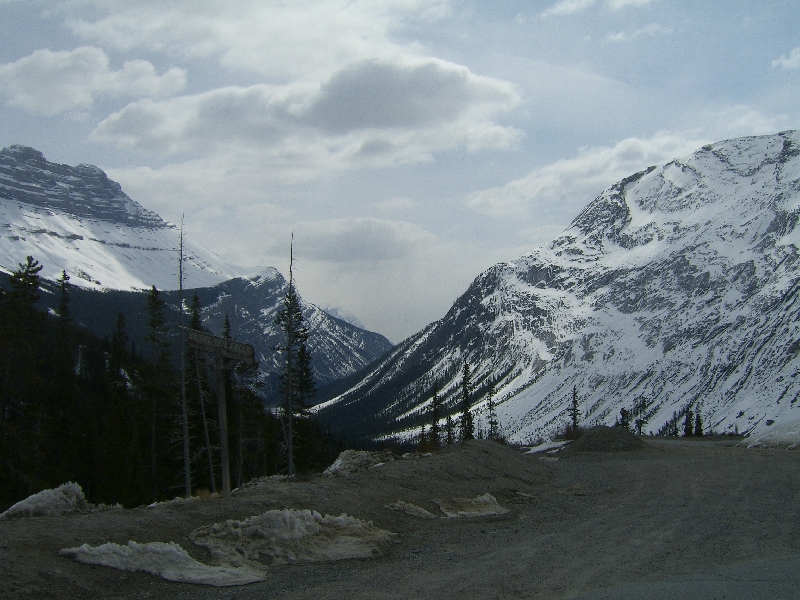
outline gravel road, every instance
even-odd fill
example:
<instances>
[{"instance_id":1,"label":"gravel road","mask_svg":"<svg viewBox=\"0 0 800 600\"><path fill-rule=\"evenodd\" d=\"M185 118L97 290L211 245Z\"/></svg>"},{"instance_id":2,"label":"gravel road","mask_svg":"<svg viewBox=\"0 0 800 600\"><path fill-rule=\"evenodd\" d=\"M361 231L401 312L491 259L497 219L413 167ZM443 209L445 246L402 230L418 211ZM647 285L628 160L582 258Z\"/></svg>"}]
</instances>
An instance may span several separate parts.
<instances>
[{"instance_id":1,"label":"gravel road","mask_svg":"<svg viewBox=\"0 0 800 600\"><path fill-rule=\"evenodd\" d=\"M800 487L800 452L774 449L748 449L717 442L691 445L679 440L645 439L644 448L625 452L570 452L568 448L553 456L527 455L514 448L479 440L446 448L429 456L395 460L348 476L265 482L245 489L235 497L104 513L18 519L0 522L0 598L166 598L191 599L310 598L522 598L625 597L602 595L629 586L639 586L764 561L800 556L800 521L797 510ZM187 538L195 528L230 519L239 519L282 508L311 509L330 515L347 514L399 535L380 557L327 563L270 565L265 582L230 589L167 582L151 575L81 564L58 554L59 549L86 543L176 541L199 561L214 562L208 552ZM488 517L421 519L384 507L401 500L442 515L434 499L471 498L490 493L510 512Z\"/></svg>"}]
</instances>

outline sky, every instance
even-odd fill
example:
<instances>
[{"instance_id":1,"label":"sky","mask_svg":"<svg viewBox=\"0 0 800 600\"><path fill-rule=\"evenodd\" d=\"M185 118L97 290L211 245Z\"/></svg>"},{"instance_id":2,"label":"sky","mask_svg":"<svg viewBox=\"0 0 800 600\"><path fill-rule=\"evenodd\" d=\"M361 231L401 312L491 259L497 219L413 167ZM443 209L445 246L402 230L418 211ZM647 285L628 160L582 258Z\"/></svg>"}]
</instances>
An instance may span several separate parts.
<instances>
[{"instance_id":1,"label":"sky","mask_svg":"<svg viewBox=\"0 0 800 600\"><path fill-rule=\"evenodd\" d=\"M443 315L477 275L497 262L510 261L557 236L605 188L633 172L689 154L704 144L738 136L768 134L800 127L800 4L795 1L563 0L528 1L366 0L217 1L167 2L156 0L0 0L0 147L19 144L35 147L50 161L101 166L135 200L174 223L184 214L186 237L241 266L274 266L287 275L290 237L294 233L294 275L302 297L322 307L336 308L396 343Z\"/></svg>"}]
</instances>

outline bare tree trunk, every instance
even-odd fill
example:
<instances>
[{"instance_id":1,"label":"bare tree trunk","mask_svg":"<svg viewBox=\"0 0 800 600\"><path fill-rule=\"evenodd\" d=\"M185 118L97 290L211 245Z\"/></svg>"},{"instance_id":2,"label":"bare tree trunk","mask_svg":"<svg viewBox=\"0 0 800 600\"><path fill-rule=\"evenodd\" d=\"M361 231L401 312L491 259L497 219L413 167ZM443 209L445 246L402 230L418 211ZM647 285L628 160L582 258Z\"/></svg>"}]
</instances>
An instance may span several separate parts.
<instances>
[{"instance_id":1,"label":"bare tree trunk","mask_svg":"<svg viewBox=\"0 0 800 600\"><path fill-rule=\"evenodd\" d=\"M208 426L204 404L202 384L200 377L199 361L195 351L195 364L197 375L198 391L204 430L205 442L208 461L211 490L212 493L216 493L215 477Z\"/></svg>"},{"instance_id":2,"label":"bare tree trunk","mask_svg":"<svg viewBox=\"0 0 800 600\"><path fill-rule=\"evenodd\" d=\"M151 424L151 468L152 492L153 502L157 502L156 466L156 443L155 439L156 431L156 400L154 396L152 399Z\"/></svg>"},{"instance_id":3,"label":"bare tree trunk","mask_svg":"<svg viewBox=\"0 0 800 600\"><path fill-rule=\"evenodd\" d=\"M243 415L241 410L238 411L238 446L237 469L237 487L241 487L243 475L243 438L242 440L243 432Z\"/></svg>"},{"instance_id":4,"label":"bare tree trunk","mask_svg":"<svg viewBox=\"0 0 800 600\"><path fill-rule=\"evenodd\" d=\"M215 359L217 370L217 376L219 419L220 439L220 450L222 485L222 493L225 498L230 497L230 474L229 455L226 400L225 395L224 367L222 358L218 350L215 354Z\"/></svg>"}]
</instances>

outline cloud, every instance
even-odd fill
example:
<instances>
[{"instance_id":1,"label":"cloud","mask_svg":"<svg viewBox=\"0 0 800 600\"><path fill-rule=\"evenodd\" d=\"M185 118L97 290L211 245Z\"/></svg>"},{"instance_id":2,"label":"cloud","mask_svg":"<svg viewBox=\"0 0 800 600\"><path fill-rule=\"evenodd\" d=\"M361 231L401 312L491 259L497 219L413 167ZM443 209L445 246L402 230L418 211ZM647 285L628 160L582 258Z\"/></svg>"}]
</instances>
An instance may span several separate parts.
<instances>
[{"instance_id":1,"label":"cloud","mask_svg":"<svg viewBox=\"0 0 800 600\"><path fill-rule=\"evenodd\" d=\"M785 70L796 70L800 69L800 47L797 47L792 50L788 56L784 54L779 58L772 61L772 67L775 68L779 67Z\"/></svg>"},{"instance_id":2,"label":"cloud","mask_svg":"<svg viewBox=\"0 0 800 600\"><path fill-rule=\"evenodd\" d=\"M91 135L95 140L162 155L181 153L204 154L245 148L258 154L276 170L290 169L294 177L302 169L309 175L345 168L430 160L432 151L462 147L472 150L509 147L515 143L521 132L495 123L495 117L514 108L521 102L513 87L505 81L474 75L467 68L433 59L399 63L365 62L347 66L320 84L297 82L281 86L262 84L246 87L235 86L159 101L148 99L136 101L102 121Z\"/></svg>"},{"instance_id":3,"label":"cloud","mask_svg":"<svg viewBox=\"0 0 800 600\"><path fill-rule=\"evenodd\" d=\"M504 186L474 193L467 198L468 205L477 212L496 218L505 218L528 215L532 212L549 210L554 205L574 205L576 210L584 205L605 188L622 178L651 165L664 163L675 157L692 152L705 143L706 139L666 132L661 132L648 139L628 138L612 146L605 146L582 149L575 158L561 160L537 169L525 177L511 182Z\"/></svg>"},{"instance_id":4,"label":"cloud","mask_svg":"<svg viewBox=\"0 0 800 600\"><path fill-rule=\"evenodd\" d=\"M393 261L404 258L413 253L422 246L435 244L436 240L434 235L414 224L402 221L393 221L370 218L346 218L314 222L306 222L298 225L295 235L297 240L298 256L312 260L333 263L355 263Z\"/></svg>"},{"instance_id":5,"label":"cloud","mask_svg":"<svg viewBox=\"0 0 800 600\"><path fill-rule=\"evenodd\" d=\"M670 28L666 28L658 24L653 23L629 33L625 32L620 32L613 34L609 34L604 40L605 43L617 43L626 42L644 36L651 37L655 37L659 35L667 35L672 34L674 30Z\"/></svg>"},{"instance_id":6,"label":"cloud","mask_svg":"<svg viewBox=\"0 0 800 600\"><path fill-rule=\"evenodd\" d=\"M697 122L702 124L693 129L681 131L661 131L648 138L629 137L611 146L599 146L580 149L576 157L557 161L534 170L526 176L502 186L472 193L466 199L468 206L476 212L495 218L517 218L546 213L569 206L576 212L603 190L622 178L652 165L661 165L676 157L688 155L707 143L740 136L771 134L787 126L789 122L786 116L768 117L747 106L736 105L697 115Z\"/></svg>"},{"instance_id":7,"label":"cloud","mask_svg":"<svg viewBox=\"0 0 800 600\"><path fill-rule=\"evenodd\" d=\"M151 63L141 60L126 61L120 70L114 71L109 68L109 59L103 50L95 47L83 46L71 51L51 51L47 49L37 50L30 55L13 62L0 65L0 89L6 95L8 104L35 114L50 116L69 110L87 110L92 108L94 99L99 96L110 97L129 96L138 97L155 96L167 96L180 92L186 85L186 73L183 69L172 68L159 77Z\"/></svg>"},{"instance_id":8,"label":"cloud","mask_svg":"<svg viewBox=\"0 0 800 600\"><path fill-rule=\"evenodd\" d=\"M153 2L149 0L87 0L93 9L89 16L69 19L66 24L76 35L104 46L125 50L142 48L184 58L217 58L224 67L250 71L278 78L310 76L319 80L320 74L333 72L345 64L371 59L390 59L402 55L419 53L419 44L397 44L391 36L405 26L434 21L450 15L449 1L444 0L298 0L291 2L251 2L247 0L200 0L189 3Z\"/></svg>"},{"instance_id":9,"label":"cloud","mask_svg":"<svg viewBox=\"0 0 800 600\"><path fill-rule=\"evenodd\" d=\"M585 11L597 4L599 0L560 0L543 12L541 16L565 16L580 13ZM612 10L619 10L631 7L636 8L640 8L650 4L653 0L605 0L606 7Z\"/></svg>"}]
</instances>

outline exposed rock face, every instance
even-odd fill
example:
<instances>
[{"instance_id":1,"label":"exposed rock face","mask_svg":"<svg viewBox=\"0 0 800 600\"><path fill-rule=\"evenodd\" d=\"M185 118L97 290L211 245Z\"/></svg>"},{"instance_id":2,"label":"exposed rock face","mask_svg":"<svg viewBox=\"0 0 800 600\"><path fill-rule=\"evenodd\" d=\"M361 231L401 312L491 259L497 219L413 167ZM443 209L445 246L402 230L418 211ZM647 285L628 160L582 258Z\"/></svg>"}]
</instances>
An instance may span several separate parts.
<instances>
[{"instance_id":1,"label":"exposed rock face","mask_svg":"<svg viewBox=\"0 0 800 600\"><path fill-rule=\"evenodd\" d=\"M501 426L513 440L525 441L565 424L572 389L576 385L582 422L613 425L622 407L630 410L641 397L646 401L644 432L659 430L688 407L701 412L707 430L751 432L751 440L765 435L774 441L800 441L799 310L797 297L800 197L800 136L794 131L776 135L736 139L705 146L690 156L631 176L615 184L584 209L560 237L513 262L496 265L479 276L444 317L397 346L355 386L320 407L320 414L336 426L367 418L372 432L383 433L419 425L429 408L434 382L439 381L447 408L456 413L461 365L465 359L472 367L478 418L484 422L487 387L494 380Z\"/></svg>"},{"instance_id":2,"label":"exposed rock face","mask_svg":"<svg viewBox=\"0 0 800 600\"><path fill-rule=\"evenodd\" d=\"M162 291L178 289L178 258L179 230L128 197L101 169L90 165L71 166L48 162L40 152L20 145L0 150L0 269L10 273L30 254L43 265L42 276L53 281L66 269L74 286L103 293L87 294L81 290L73 295L73 314L80 323L101 335L111 335L118 311L126 314L130 335L139 342L144 337L145 301L140 291L154 285ZM271 266L255 271L226 263L212 252L187 239L184 269L187 302L196 289L204 307L204 324L214 333L220 334L226 313L230 317L235 338L254 346L265 378L274 384L279 365L275 347L283 341L274 321L287 290L287 281ZM301 301L310 332L309 345L316 382L320 387L352 374L391 348L391 343L381 335L364 330L331 316L312 304ZM167 292L163 295L173 309L172 324L177 325L177 292ZM53 297L45 293L42 302L53 304Z\"/></svg>"},{"instance_id":3,"label":"exposed rock face","mask_svg":"<svg viewBox=\"0 0 800 600\"><path fill-rule=\"evenodd\" d=\"M64 211L76 216L116 222L134 227L163 228L169 226L158 215L145 209L126 195L119 184L109 179L101 169L92 165L83 164L76 166L53 163L46 160L42 153L32 148L18 145L13 145L0 151L0 197L38 208Z\"/></svg>"}]
</instances>

